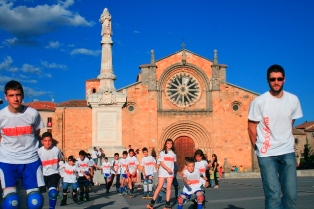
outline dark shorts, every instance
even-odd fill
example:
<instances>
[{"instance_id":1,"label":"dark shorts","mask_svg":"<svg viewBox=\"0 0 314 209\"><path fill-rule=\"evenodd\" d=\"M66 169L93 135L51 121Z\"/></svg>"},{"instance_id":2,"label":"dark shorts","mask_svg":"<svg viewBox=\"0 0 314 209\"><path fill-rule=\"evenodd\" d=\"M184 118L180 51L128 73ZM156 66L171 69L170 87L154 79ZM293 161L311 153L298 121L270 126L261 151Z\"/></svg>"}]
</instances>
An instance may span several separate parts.
<instances>
[{"instance_id":1,"label":"dark shorts","mask_svg":"<svg viewBox=\"0 0 314 209\"><path fill-rule=\"evenodd\" d=\"M44 177L45 184L48 189L52 187L53 187L57 188L59 184L60 178L61 178L59 174L51 174L53 175L45 176Z\"/></svg>"}]
</instances>

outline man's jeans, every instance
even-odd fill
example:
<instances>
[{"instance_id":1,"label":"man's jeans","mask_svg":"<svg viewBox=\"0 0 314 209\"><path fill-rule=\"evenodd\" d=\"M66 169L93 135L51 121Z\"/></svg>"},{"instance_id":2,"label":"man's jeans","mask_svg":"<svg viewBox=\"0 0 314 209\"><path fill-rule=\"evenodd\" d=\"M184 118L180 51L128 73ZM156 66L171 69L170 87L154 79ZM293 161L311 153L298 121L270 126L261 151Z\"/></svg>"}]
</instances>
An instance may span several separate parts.
<instances>
[{"instance_id":1,"label":"man's jeans","mask_svg":"<svg viewBox=\"0 0 314 209\"><path fill-rule=\"evenodd\" d=\"M283 154L285 155L266 157L258 157L258 161L261 173L262 180L265 197L265 209L292 209L296 208L297 190L296 164L295 153ZM282 193L282 199L280 196L280 190Z\"/></svg>"}]
</instances>

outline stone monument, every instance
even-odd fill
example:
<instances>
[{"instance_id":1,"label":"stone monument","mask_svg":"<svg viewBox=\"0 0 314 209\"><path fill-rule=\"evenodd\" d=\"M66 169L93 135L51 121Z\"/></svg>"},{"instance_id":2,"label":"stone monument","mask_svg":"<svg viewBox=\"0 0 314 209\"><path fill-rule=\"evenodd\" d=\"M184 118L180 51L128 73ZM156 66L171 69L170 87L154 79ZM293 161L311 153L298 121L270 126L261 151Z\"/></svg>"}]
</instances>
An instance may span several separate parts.
<instances>
[{"instance_id":1,"label":"stone monument","mask_svg":"<svg viewBox=\"0 0 314 209\"><path fill-rule=\"evenodd\" d=\"M112 64L112 48L113 42L111 38L112 34L111 20L111 16L107 8L105 8L99 20L102 25L101 36L101 46L102 50L101 59L101 66L100 73L97 78L100 82L98 92L92 93L87 96L87 103L92 109L92 144L91 151L93 147L102 147L107 157L113 157L115 152L121 153L126 148L122 146L122 107L126 102L126 92L117 92L114 86L114 82L116 78L113 71Z\"/></svg>"}]
</instances>

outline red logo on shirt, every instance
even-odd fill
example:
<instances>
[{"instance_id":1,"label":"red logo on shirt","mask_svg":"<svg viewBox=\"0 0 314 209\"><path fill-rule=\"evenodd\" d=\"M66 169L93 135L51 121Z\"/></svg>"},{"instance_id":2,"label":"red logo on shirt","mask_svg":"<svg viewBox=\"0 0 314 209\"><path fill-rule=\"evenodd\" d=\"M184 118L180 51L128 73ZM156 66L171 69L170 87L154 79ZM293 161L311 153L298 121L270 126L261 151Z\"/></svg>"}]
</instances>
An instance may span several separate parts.
<instances>
[{"instance_id":1,"label":"red logo on shirt","mask_svg":"<svg viewBox=\"0 0 314 209\"><path fill-rule=\"evenodd\" d=\"M167 161L174 162L174 158L172 157L164 157L164 161Z\"/></svg>"},{"instance_id":2,"label":"red logo on shirt","mask_svg":"<svg viewBox=\"0 0 314 209\"><path fill-rule=\"evenodd\" d=\"M58 164L58 159L52 159L48 160L42 161L42 165L45 166L51 165Z\"/></svg>"},{"instance_id":3,"label":"red logo on shirt","mask_svg":"<svg viewBox=\"0 0 314 209\"><path fill-rule=\"evenodd\" d=\"M3 134L7 136L17 136L29 134L32 134L32 126L24 126L22 127L5 128L1 129L3 130Z\"/></svg>"},{"instance_id":4,"label":"red logo on shirt","mask_svg":"<svg viewBox=\"0 0 314 209\"><path fill-rule=\"evenodd\" d=\"M264 120L265 128L263 129L265 132L263 146L260 150L263 154L267 153L267 152L270 147L270 138L271 136L269 126L269 117L265 117Z\"/></svg>"},{"instance_id":5,"label":"red logo on shirt","mask_svg":"<svg viewBox=\"0 0 314 209\"><path fill-rule=\"evenodd\" d=\"M147 166L154 165L154 163L152 162L146 162L145 165Z\"/></svg>"}]
</instances>

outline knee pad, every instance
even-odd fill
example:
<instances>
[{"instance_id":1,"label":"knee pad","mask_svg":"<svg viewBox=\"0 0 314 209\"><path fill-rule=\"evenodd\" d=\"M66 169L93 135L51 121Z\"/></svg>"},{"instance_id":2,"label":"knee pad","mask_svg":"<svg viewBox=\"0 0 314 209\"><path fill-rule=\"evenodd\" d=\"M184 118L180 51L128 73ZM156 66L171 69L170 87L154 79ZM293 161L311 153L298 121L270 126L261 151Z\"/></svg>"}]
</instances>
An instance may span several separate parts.
<instances>
[{"instance_id":1,"label":"knee pad","mask_svg":"<svg viewBox=\"0 0 314 209\"><path fill-rule=\"evenodd\" d=\"M145 185L147 185L149 180L144 180L143 183Z\"/></svg>"},{"instance_id":2,"label":"knee pad","mask_svg":"<svg viewBox=\"0 0 314 209\"><path fill-rule=\"evenodd\" d=\"M63 193L67 193L68 189L63 189Z\"/></svg>"},{"instance_id":3,"label":"knee pad","mask_svg":"<svg viewBox=\"0 0 314 209\"><path fill-rule=\"evenodd\" d=\"M41 193L37 191L34 191L30 193L27 196L27 205L28 209L40 209L42 208L44 203L44 199Z\"/></svg>"},{"instance_id":4,"label":"knee pad","mask_svg":"<svg viewBox=\"0 0 314 209\"><path fill-rule=\"evenodd\" d=\"M57 199L58 193L58 191L54 188L52 189L50 189L48 193L48 197L51 199Z\"/></svg>"},{"instance_id":5,"label":"knee pad","mask_svg":"<svg viewBox=\"0 0 314 209\"><path fill-rule=\"evenodd\" d=\"M180 194L180 197L179 195L177 199L178 205L183 205L184 203L184 199L186 198L183 198Z\"/></svg>"},{"instance_id":6,"label":"knee pad","mask_svg":"<svg viewBox=\"0 0 314 209\"><path fill-rule=\"evenodd\" d=\"M6 195L3 199L1 203L1 208L6 209L18 209L20 205L20 201L18 196L17 193L10 193Z\"/></svg>"},{"instance_id":7,"label":"knee pad","mask_svg":"<svg viewBox=\"0 0 314 209\"><path fill-rule=\"evenodd\" d=\"M147 180L148 182L148 184L153 184L153 180L151 179Z\"/></svg>"},{"instance_id":8,"label":"knee pad","mask_svg":"<svg viewBox=\"0 0 314 209\"><path fill-rule=\"evenodd\" d=\"M196 196L197 202L198 204L202 204L204 200L204 195L201 193L197 193Z\"/></svg>"}]
</instances>

